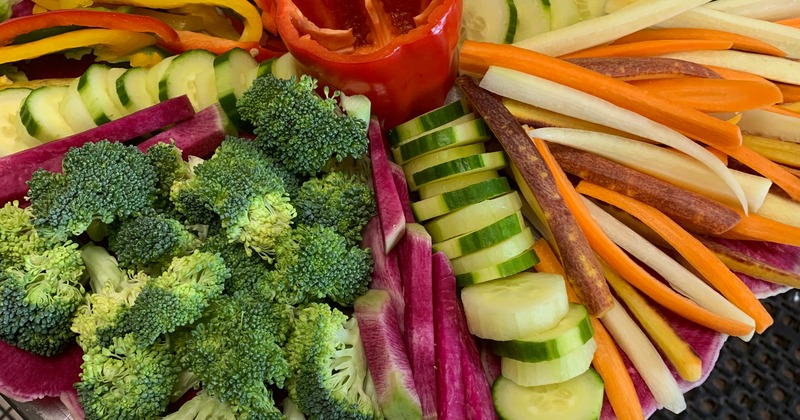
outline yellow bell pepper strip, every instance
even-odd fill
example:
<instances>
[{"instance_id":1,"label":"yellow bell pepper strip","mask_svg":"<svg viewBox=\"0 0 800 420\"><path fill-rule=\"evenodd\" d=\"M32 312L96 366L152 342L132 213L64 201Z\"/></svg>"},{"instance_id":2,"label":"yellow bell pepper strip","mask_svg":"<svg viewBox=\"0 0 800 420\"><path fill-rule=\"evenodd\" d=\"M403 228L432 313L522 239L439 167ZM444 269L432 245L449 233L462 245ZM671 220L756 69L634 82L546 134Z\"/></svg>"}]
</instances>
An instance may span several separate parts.
<instances>
[{"instance_id":1,"label":"yellow bell pepper strip","mask_svg":"<svg viewBox=\"0 0 800 420\"><path fill-rule=\"evenodd\" d=\"M138 7L134 7L131 13L155 18L165 23L176 30L201 31L205 25L202 17L196 16L182 15Z\"/></svg>"},{"instance_id":2,"label":"yellow bell pepper strip","mask_svg":"<svg viewBox=\"0 0 800 420\"><path fill-rule=\"evenodd\" d=\"M179 35L180 40L177 44L165 45L163 46L174 52L178 53L194 49L201 49L206 50L218 55L228 51L234 48L240 48L250 53L259 62L282 55L284 51L275 51L262 47L258 42L244 42L215 37L201 33L188 31L177 31Z\"/></svg>"},{"instance_id":3,"label":"yellow bell pepper strip","mask_svg":"<svg viewBox=\"0 0 800 420\"><path fill-rule=\"evenodd\" d=\"M170 10L169 12L178 16L190 16L200 18L203 24L199 30L213 36L234 40L239 38L239 32L235 29L230 19L215 6L207 5L201 5L197 4L184 6L180 8Z\"/></svg>"},{"instance_id":4,"label":"yellow bell pepper strip","mask_svg":"<svg viewBox=\"0 0 800 420\"><path fill-rule=\"evenodd\" d=\"M34 0L32 1L42 8L49 10L71 9L78 8L88 7L93 4L93 0Z\"/></svg>"},{"instance_id":5,"label":"yellow bell pepper strip","mask_svg":"<svg viewBox=\"0 0 800 420\"><path fill-rule=\"evenodd\" d=\"M152 33L165 42L172 43L179 41L178 34L169 26L160 20L150 17L115 12L94 10L67 9L50 11L44 13L14 18L0 23L0 47L10 44L19 36L39 30L48 28L73 26L95 28L115 29L135 32Z\"/></svg>"},{"instance_id":6,"label":"yellow bell pepper strip","mask_svg":"<svg viewBox=\"0 0 800 420\"><path fill-rule=\"evenodd\" d=\"M122 58L142 48L156 43L156 38L149 34L124 30L110 29L81 29L22 44L4 46L0 47L0 64L20 61L40 57L45 55L75 48L94 47L102 48L104 59Z\"/></svg>"},{"instance_id":7,"label":"yellow bell pepper strip","mask_svg":"<svg viewBox=\"0 0 800 420\"><path fill-rule=\"evenodd\" d=\"M263 33L263 29L261 21L261 17L257 9L253 4L246 0L102 0L100 3L107 5L127 5L139 7L158 9L174 9L190 5L206 5L222 7L231 10L240 16L243 21L243 30L239 38L239 42L259 42Z\"/></svg>"}]
</instances>

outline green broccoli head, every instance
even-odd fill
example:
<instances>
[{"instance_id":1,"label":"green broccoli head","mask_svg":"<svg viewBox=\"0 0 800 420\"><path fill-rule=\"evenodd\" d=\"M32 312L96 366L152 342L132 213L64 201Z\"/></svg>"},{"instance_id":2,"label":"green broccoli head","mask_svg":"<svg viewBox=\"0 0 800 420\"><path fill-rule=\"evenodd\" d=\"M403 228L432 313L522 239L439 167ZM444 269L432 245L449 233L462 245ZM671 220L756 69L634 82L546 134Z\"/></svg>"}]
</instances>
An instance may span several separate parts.
<instances>
[{"instance_id":1,"label":"green broccoli head","mask_svg":"<svg viewBox=\"0 0 800 420\"><path fill-rule=\"evenodd\" d=\"M298 298L291 304L328 298L344 306L351 306L356 298L366 292L372 270L372 259L370 251L349 245L346 239L329 227L300 225L292 231L292 240L284 242L278 252L276 259L277 273L273 274L280 283L285 284L289 291L286 296Z\"/></svg>"},{"instance_id":2,"label":"green broccoli head","mask_svg":"<svg viewBox=\"0 0 800 420\"><path fill-rule=\"evenodd\" d=\"M195 197L220 217L223 227L231 240L240 242L263 258L269 259L277 245L289 233L291 220L295 217L296 213L285 192L283 183L275 168L273 161L262 152L252 141L236 138L228 138L219 147L212 158L195 167L195 177L190 180L180 189L185 194Z\"/></svg>"},{"instance_id":3,"label":"green broccoli head","mask_svg":"<svg viewBox=\"0 0 800 420\"><path fill-rule=\"evenodd\" d=\"M121 320L123 331L132 333L141 346L155 342L162 334L173 332L177 328L191 324L200 318L203 312L222 291L230 273L220 256L205 252L196 251L190 255L173 259L165 271L146 282L131 308L123 314L124 318Z\"/></svg>"},{"instance_id":4,"label":"green broccoli head","mask_svg":"<svg viewBox=\"0 0 800 420\"><path fill-rule=\"evenodd\" d=\"M46 243L38 234L33 223L33 216L30 208L20 208L18 202L14 201L6 204L0 208L0 271L9 268L15 267L19 268L23 265L25 256L46 249Z\"/></svg>"},{"instance_id":5,"label":"green broccoli head","mask_svg":"<svg viewBox=\"0 0 800 420\"><path fill-rule=\"evenodd\" d=\"M173 257L185 254L198 246L199 242L195 236L185 228L180 221L164 216L156 214L148 214L131 218L122 222L117 229L112 229L109 238L109 249L114 252L121 266L139 269L143 269L154 265L160 267L167 265Z\"/></svg>"},{"instance_id":6,"label":"green broccoli head","mask_svg":"<svg viewBox=\"0 0 800 420\"><path fill-rule=\"evenodd\" d=\"M50 356L60 353L75 336L70 329L73 314L82 301L84 289L80 282L84 268L77 245L68 242L39 253L27 255L21 268L12 268L0 273L0 330L0 339L10 344L39 355Z\"/></svg>"},{"instance_id":7,"label":"green broccoli head","mask_svg":"<svg viewBox=\"0 0 800 420\"><path fill-rule=\"evenodd\" d=\"M158 143L147 150L146 155L147 159L154 169L156 177L156 188L159 199L156 204L169 203L170 190L173 184L188 179L191 175L191 171L189 165L183 160L181 150L177 148L174 144Z\"/></svg>"},{"instance_id":8,"label":"green broccoli head","mask_svg":"<svg viewBox=\"0 0 800 420\"><path fill-rule=\"evenodd\" d=\"M346 238L351 244L355 245L361 242L363 228L376 211L376 204L373 190L368 186L363 178L342 172L332 172L320 178L312 178L303 184L294 198L293 203L297 211L296 223L308 225L320 225L330 227L335 231Z\"/></svg>"},{"instance_id":9,"label":"green broccoli head","mask_svg":"<svg viewBox=\"0 0 800 420\"><path fill-rule=\"evenodd\" d=\"M380 417L380 411L377 405L377 396L368 369L363 347L355 317L351 318L323 303L313 303L297 312L294 328L286 345L286 350L293 375L292 380L287 384L290 396L304 414L313 419L329 418L334 419L371 419Z\"/></svg>"},{"instance_id":10,"label":"green broccoli head","mask_svg":"<svg viewBox=\"0 0 800 420\"><path fill-rule=\"evenodd\" d=\"M367 153L366 123L360 119L344 115L336 102L337 93L330 97L320 97L315 91L317 85L316 80L308 76L301 77L298 81L280 79L270 75L256 79L237 102L237 108L243 119L253 124L257 143L270 153L290 171L300 175L313 176L320 172L331 160L341 161L348 156L359 157Z\"/></svg>"},{"instance_id":11,"label":"green broccoli head","mask_svg":"<svg viewBox=\"0 0 800 420\"><path fill-rule=\"evenodd\" d=\"M80 403L86 414L86 418L97 419L126 419L135 420L156 418L164 412L167 407L169 396L178 373L177 361L166 342L158 342L146 347L139 346L132 335L114 338L112 345L105 347L97 346L89 349L84 355L80 377L81 381L75 384Z\"/></svg>"},{"instance_id":12,"label":"green broccoli head","mask_svg":"<svg viewBox=\"0 0 800 420\"><path fill-rule=\"evenodd\" d=\"M262 413L276 410L267 385L283 386L290 373L282 346L288 337L291 315L290 306L270 303L253 294L238 293L231 296L223 295L213 304L208 313L194 329L186 347L186 359L190 370L196 374L206 392L223 402L231 404L235 413Z\"/></svg>"},{"instance_id":13,"label":"green broccoli head","mask_svg":"<svg viewBox=\"0 0 800 420\"><path fill-rule=\"evenodd\" d=\"M80 148L74 148L65 154L63 162L63 173L53 173L42 170L36 171L29 182L29 196L36 226L51 230L56 236L62 238L83 233L95 219L107 224L128 217L152 206L156 196L156 174L147 157L134 146L102 141L95 143L88 143Z\"/></svg>"},{"instance_id":14,"label":"green broccoli head","mask_svg":"<svg viewBox=\"0 0 800 420\"><path fill-rule=\"evenodd\" d=\"M269 274L269 265L261 258L257 255L248 252L243 244L236 242L231 243L226 234L222 233L218 233L210 237L200 246L199 250L206 252L215 253L219 254L230 271L230 277L225 286L224 293L231 295L240 291L251 292L255 290L258 284L264 280Z\"/></svg>"}]
</instances>

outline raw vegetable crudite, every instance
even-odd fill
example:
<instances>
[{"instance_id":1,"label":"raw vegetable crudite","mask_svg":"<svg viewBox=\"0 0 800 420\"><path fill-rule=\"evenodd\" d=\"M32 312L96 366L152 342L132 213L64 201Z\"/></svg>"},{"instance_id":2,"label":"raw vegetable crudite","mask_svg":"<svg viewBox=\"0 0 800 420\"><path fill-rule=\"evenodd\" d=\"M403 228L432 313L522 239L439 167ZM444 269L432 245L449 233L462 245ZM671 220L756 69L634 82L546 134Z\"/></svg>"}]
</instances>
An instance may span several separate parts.
<instances>
[{"instance_id":1,"label":"raw vegetable crudite","mask_svg":"<svg viewBox=\"0 0 800 420\"><path fill-rule=\"evenodd\" d=\"M333 86L349 94L363 94L371 99L376 114L383 118L385 127L391 127L442 104L455 76L455 51L458 40L462 8L460 1L452 0L414 2L388 1L384 2L354 1L327 2L304 0L277 0L275 17L279 33L286 46L307 73L319 78L322 83Z\"/></svg>"}]
</instances>

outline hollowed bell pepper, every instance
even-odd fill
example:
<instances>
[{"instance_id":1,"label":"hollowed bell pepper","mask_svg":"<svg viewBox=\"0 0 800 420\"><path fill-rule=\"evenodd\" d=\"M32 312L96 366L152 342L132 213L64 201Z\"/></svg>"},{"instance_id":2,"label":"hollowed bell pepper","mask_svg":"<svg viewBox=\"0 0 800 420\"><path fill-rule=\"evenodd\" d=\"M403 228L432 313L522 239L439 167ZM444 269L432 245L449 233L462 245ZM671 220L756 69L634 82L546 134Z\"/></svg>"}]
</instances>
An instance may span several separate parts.
<instances>
[{"instance_id":1,"label":"hollowed bell pepper","mask_svg":"<svg viewBox=\"0 0 800 420\"><path fill-rule=\"evenodd\" d=\"M462 7L459 0L382 0L275 0L277 6L275 15L278 31L287 48L302 66L304 71L319 79L321 83L331 86L348 94L365 94L372 102L374 110L387 128L441 105L453 84L456 71L456 50L459 36Z\"/></svg>"},{"instance_id":2,"label":"hollowed bell pepper","mask_svg":"<svg viewBox=\"0 0 800 420\"><path fill-rule=\"evenodd\" d=\"M50 11L43 13L19 17L0 23L0 46L9 45L19 36L43 29L72 26L123 30L137 32L151 33L168 43L178 43L179 37L175 30L160 20L151 17L96 10L66 9Z\"/></svg>"}]
</instances>

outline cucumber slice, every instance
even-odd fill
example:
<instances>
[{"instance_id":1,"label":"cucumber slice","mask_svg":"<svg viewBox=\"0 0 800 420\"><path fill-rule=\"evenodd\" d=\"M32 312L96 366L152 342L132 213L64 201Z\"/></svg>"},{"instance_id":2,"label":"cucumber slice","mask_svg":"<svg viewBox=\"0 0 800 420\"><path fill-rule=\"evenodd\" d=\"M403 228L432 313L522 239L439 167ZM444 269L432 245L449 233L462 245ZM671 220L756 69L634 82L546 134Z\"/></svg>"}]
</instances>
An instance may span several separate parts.
<instances>
[{"instance_id":1,"label":"cucumber slice","mask_svg":"<svg viewBox=\"0 0 800 420\"><path fill-rule=\"evenodd\" d=\"M601 16L605 14L605 6L608 0L574 0L581 20L586 20Z\"/></svg>"},{"instance_id":2,"label":"cucumber slice","mask_svg":"<svg viewBox=\"0 0 800 420\"><path fill-rule=\"evenodd\" d=\"M580 14L577 6L574 0L550 0L550 15L551 19L550 24L552 30L554 30L577 23L581 20Z\"/></svg>"},{"instance_id":3,"label":"cucumber slice","mask_svg":"<svg viewBox=\"0 0 800 420\"><path fill-rule=\"evenodd\" d=\"M482 338L500 341L512 340L552 328L566 315L568 308L566 289L563 277L557 274L524 272L505 278L466 287L462 290L461 296L469 328L474 335Z\"/></svg>"},{"instance_id":4,"label":"cucumber slice","mask_svg":"<svg viewBox=\"0 0 800 420\"><path fill-rule=\"evenodd\" d=\"M507 44L513 42L517 26L517 11L514 0L463 0L461 38L482 42L488 42L500 44Z\"/></svg>"},{"instance_id":5,"label":"cucumber slice","mask_svg":"<svg viewBox=\"0 0 800 420\"><path fill-rule=\"evenodd\" d=\"M410 180L413 174L435 166L439 164L461 158L480 154L486 152L484 143L478 143L444 150L422 157L411 162L406 163L403 167L406 178Z\"/></svg>"},{"instance_id":6,"label":"cucumber slice","mask_svg":"<svg viewBox=\"0 0 800 420\"><path fill-rule=\"evenodd\" d=\"M278 78L287 79L291 79L291 77L299 78L303 73L297 60L289 53L286 53L278 57L263 61L256 70L256 77L262 77L267 74L271 74Z\"/></svg>"},{"instance_id":7,"label":"cucumber slice","mask_svg":"<svg viewBox=\"0 0 800 420\"><path fill-rule=\"evenodd\" d=\"M466 98L461 100L442 106L403 123L398 125L387 133L387 137L391 146L395 147L404 141L430 130L434 129L465 115L470 112Z\"/></svg>"},{"instance_id":8,"label":"cucumber slice","mask_svg":"<svg viewBox=\"0 0 800 420\"><path fill-rule=\"evenodd\" d=\"M70 83L59 106L59 112L75 134L81 132L97 126L97 125L82 100L78 87L80 78L75 78Z\"/></svg>"},{"instance_id":9,"label":"cucumber slice","mask_svg":"<svg viewBox=\"0 0 800 420\"><path fill-rule=\"evenodd\" d=\"M597 347L594 339L592 338L578 348L555 359L532 363L524 362L508 358L501 358L501 371L503 376L516 383L523 386L538 386L558 383L566 381L586 372L589 368Z\"/></svg>"},{"instance_id":10,"label":"cucumber slice","mask_svg":"<svg viewBox=\"0 0 800 420\"><path fill-rule=\"evenodd\" d=\"M107 84L110 68L101 64L92 64L79 79L79 82L77 87L82 101L96 125L101 125L117 119L126 114L121 108L117 108L108 93Z\"/></svg>"},{"instance_id":11,"label":"cucumber slice","mask_svg":"<svg viewBox=\"0 0 800 420\"><path fill-rule=\"evenodd\" d=\"M115 91L120 102L127 112L132 113L154 105L157 103L156 97L152 96L148 88L148 78L153 69L139 67L129 69L115 80ZM160 64L167 60L171 59L171 57L159 63Z\"/></svg>"},{"instance_id":12,"label":"cucumber slice","mask_svg":"<svg viewBox=\"0 0 800 420\"><path fill-rule=\"evenodd\" d=\"M236 107L236 103L246 89L251 85L259 63L248 53L242 49L238 48L234 48L214 59L214 68L216 87L219 102L224 111L233 124L238 127L244 127Z\"/></svg>"},{"instance_id":13,"label":"cucumber slice","mask_svg":"<svg viewBox=\"0 0 800 420\"><path fill-rule=\"evenodd\" d=\"M488 140L490 137L491 133L487 125L483 119L475 119L464 123L434 130L413 140L405 142L393 150L394 156L397 163L402 165L416 158L427 155L434 152L447 149L454 147L463 146Z\"/></svg>"},{"instance_id":14,"label":"cucumber slice","mask_svg":"<svg viewBox=\"0 0 800 420\"><path fill-rule=\"evenodd\" d=\"M433 252L443 251L451 260L493 245L511 237L521 232L524 225L524 221L521 211L517 213L507 216L479 230L452 238L442 242L433 244Z\"/></svg>"},{"instance_id":15,"label":"cucumber slice","mask_svg":"<svg viewBox=\"0 0 800 420\"><path fill-rule=\"evenodd\" d=\"M32 91L21 104L19 112L21 122L31 136L42 142L46 142L65 137L75 133L61 114L59 107L69 87L61 86L43 86Z\"/></svg>"},{"instance_id":16,"label":"cucumber slice","mask_svg":"<svg viewBox=\"0 0 800 420\"><path fill-rule=\"evenodd\" d=\"M526 250L520 254L498 264L475 271L467 273L456 275L456 281L458 285L462 287L486 282L510 276L527 270L535 266L539 261L538 257L533 250Z\"/></svg>"},{"instance_id":17,"label":"cucumber slice","mask_svg":"<svg viewBox=\"0 0 800 420\"><path fill-rule=\"evenodd\" d=\"M602 408L604 391L604 382L598 373L592 368L570 380L561 383L532 387L521 386L502 376L497 379L492 388L494 406L500 418L506 420L543 420L558 419L581 420L598 419Z\"/></svg>"},{"instance_id":18,"label":"cucumber slice","mask_svg":"<svg viewBox=\"0 0 800 420\"><path fill-rule=\"evenodd\" d=\"M515 0L515 4L517 9L518 24L514 39L514 43L527 39L536 35L550 31L550 10L549 6L545 6L542 0Z\"/></svg>"},{"instance_id":19,"label":"cucumber slice","mask_svg":"<svg viewBox=\"0 0 800 420\"><path fill-rule=\"evenodd\" d=\"M421 199L425 199L448 192L460 189L470 185L490 179L496 178L500 175L495 171L485 171L472 174L441 181L431 183L421 186L418 191Z\"/></svg>"},{"instance_id":20,"label":"cucumber slice","mask_svg":"<svg viewBox=\"0 0 800 420\"><path fill-rule=\"evenodd\" d=\"M452 260L451 262L453 271L456 275L469 273L489 267L494 266L521 254L527 250L531 249L535 241L531 229L526 227L523 231L516 235L499 243L483 249Z\"/></svg>"},{"instance_id":21,"label":"cucumber slice","mask_svg":"<svg viewBox=\"0 0 800 420\"><path fill-rule=\"evenodd\" d=\"M217 102L218 98L217 88L214 71L215 55L205 50L191 50L181 54L175 58L164 72L158 84L158 97L160 101L186 94L197 111Z\"/></svg>"},{"instance_id":22,"label":"cucumber slice","mask_svg":"<svg viewBox=\"0 0 800 420\"><path fill-rule=\"evenodd\" d=\"M161 102L160 95L160 82L173 61L180 56L176 55L177 56L171 56L164 59L149 69L147 73L146 82L146 90L150 96L153 104Z\"/></svg>"},{"instance_id":23,"label":"cucumber slice","mask_svg":"<svg viewBox=\"0 0 800 420\"><path fill-rule=\"evenodd\" d=\"M491 343L494 353L498 356L526 362L538 362L556 359L579 348L593 337L593 331L588 313L583 305L575 304L570 304L566 316L553 328L515 340L507 341L496 341Z\"/></svg>"},{"instance_id":24,"label":"cucumber slice","mask_svg":"<svg viewBox=\"0 0 800 420\"><path fill-rule=\"evenodd\" d=\"M477 119L475 113L470 112L449 122L437 127L419 134L415 136L402 141L398 144L392 146L393 150L415 140L419 138L427 135L431 133L442 129L451 127L471 121Z\"/></svg>"},{"instance_id":25,"label":"cucumber slice","mask_svg":"<svg viewBox=\"0 0 800 420\"><path fill-rule=\"evenodd\" d=\"M410 188L413 190L417 189L419 185L423 185L427 183L451 178L467 174L490 170L497 170L507 166L508 162L507 157L504 151L498 151L460 158L442 163L423 170L419 172L414 173L409 183Z\"/></svg>"},{"instance_id":26,"label":"cucumber slice","mask_svg":"<svg viewBox=\"0 0 800 420\"><path fill-rule=\"evenodd\" d=\"M433 220L425 225L434 242L439 242L481 229L499 220L515 213L521 209L522 203L518 192L514 191L502 196L471 205Z\"/></svg>"},{"instance_id":27,"label":"cucumber slice","mask_svg":"<svg viewBox=\"0 0 800 420\"><path fill-rule=\"evenodd\" d=\"M116 108L122 112L122 115L127 115L129 112L123 104L122 104L116 89L116 83L119 78L127 72L127 70L122 68L110 68L107 73L106 84L106 90L110 99Z\"/></svg>"},{"instance_id":28,"label":"cucumber slice","mask_svg":"<svg viewBox=\"0 0 800 420\"><path fill-rule=\"evenodd\" d=\"M7 88L0 91L0 157L9 155L41 144L41 142L30 136L21 122L19 115L20 106L25 99L32 91L26 88Z\"/></svg>"},{"instance_id":29,"label":"cucumber slice","mask_svg":"<svg viewBox=\"0 0 800 420\"><path fill-rule=\"evenodd\" d=\"M506 193L511 190L508 181L505 177L491 179L478 183L470 185L461 189L449 192L413 203L411 205L417 221L423 221L449 213L460 208L486 200Z\"/></svg>"}]
</instances>

